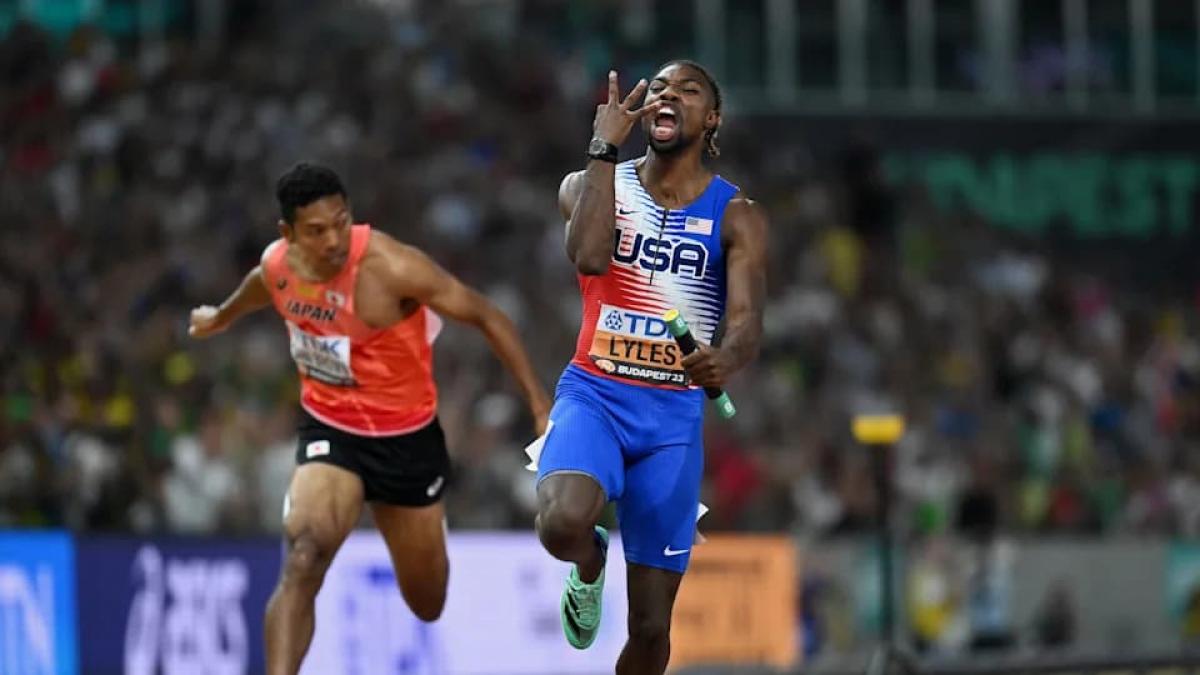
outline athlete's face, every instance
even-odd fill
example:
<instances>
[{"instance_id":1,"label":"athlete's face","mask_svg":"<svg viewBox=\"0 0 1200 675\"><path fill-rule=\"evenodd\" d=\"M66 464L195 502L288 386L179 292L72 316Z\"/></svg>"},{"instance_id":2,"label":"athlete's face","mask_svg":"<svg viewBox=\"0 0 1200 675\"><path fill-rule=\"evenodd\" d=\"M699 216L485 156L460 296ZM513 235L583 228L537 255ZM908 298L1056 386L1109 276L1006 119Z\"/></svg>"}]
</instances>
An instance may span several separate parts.
<instances>
[{"instance_id":1,"label":"athlete's face","mask_svg":"<svg viewBox=\"0 0 1200 675\"><path fill-rule=\"evenodd\" d=\"M676 152L697 142L702 142L706 131L719 125L721 114L714 109L715 103L714 93L710 90L703 74L690 66L681 64L672 64L661 71L649 82L645 105L661 100L666 104L655 116L642 118L642 125L647 133L648 143L657 153L664 154Z\"/></svg>"},{"instance_id":2,"label":"athlete's face","mask_svg":"<svg viewBox=\"0 0 1200 675\"><path fill-rule=\"evenodd\" d=\"M350 246L350 228L352 221L349 206L342 195L334 195L321 198L297 209L292 222L280 221L280 231L290 244L300 249L306 261L314 267L324 271L333 271L341 268L347 260Z\"/></svg>"}]
</instances>

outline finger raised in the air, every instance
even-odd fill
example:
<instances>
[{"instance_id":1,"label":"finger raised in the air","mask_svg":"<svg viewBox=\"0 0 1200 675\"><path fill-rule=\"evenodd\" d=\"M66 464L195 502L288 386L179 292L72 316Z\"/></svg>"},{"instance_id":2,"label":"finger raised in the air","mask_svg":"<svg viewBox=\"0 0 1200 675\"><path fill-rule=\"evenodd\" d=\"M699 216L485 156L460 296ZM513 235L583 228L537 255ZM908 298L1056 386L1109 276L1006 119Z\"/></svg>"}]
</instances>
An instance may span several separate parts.
<instances>
[{"instance_id":1,"label":"finger raised in the air","mask_svg":"<svg viewBox=\"0 0 1200 675\"><path fill-rule=\"evenodd\" d=\"M641 98L644 93L648 83L645 79L641 79L638 83L624 100L621 106L626 110L630 110Z\"/></svg>"}]
</instances>

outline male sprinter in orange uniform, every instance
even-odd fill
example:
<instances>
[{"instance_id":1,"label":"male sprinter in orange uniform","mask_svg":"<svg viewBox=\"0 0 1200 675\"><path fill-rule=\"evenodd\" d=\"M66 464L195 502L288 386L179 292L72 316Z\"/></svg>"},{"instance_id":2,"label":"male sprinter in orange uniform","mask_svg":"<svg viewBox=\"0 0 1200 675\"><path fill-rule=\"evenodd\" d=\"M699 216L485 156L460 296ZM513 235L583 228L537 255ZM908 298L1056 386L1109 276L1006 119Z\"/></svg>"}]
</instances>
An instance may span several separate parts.
<instances>
[{"instance_id":1,"label":"male sprinter in orange uniform","mask_svg":"<svg viewBox=\"0 0 1200 675\"><path fill-rule=\"evenodd\" d=\"M615 669L619 675L661 675L670 660L669 630L674 599L690 555L698 512L703 459L702 434L703 387L722 387L728 375L755 358L761 334L765 284L767 215L735 186L709 171L701 161L705 153L715 156L722 99L717 83L705 69L690 61L673 61L662 67L648 84L643 80L622 103L615 73L610 73L608 102L597 109L587 168L568 175L560 186L559 205L567 224L567 252L579 274L583 313L576 353L560 379L539 462L537 531L545 548L557 558L574 563L561 599L562 624L569 643L580 649L591 645L599 625L608 534L596 524L607 501L616 501L628 574L628 639ZM681 312L701 346L683 358L662 317L670 308ZM646 156L617 164L617 149L640 119L649 141ZM722 317L726 327L719 347L709 345ZM635 110L642 93L647 92L644 106Z\"/></svg>"},{"instance_id":2,"label":"male sprinter in orange uniform","mask_svg":"<svg viewBox=\"0 0 1200 675\"><path fill-rule=\"evenodd\" d=\"M512 323L489 301L438 266L421 251L353 221L342 182L330 168L301 163L284 174L277 183L281 237L266 248L260 262L220 307L203 306L192 311L190 334L201 339L222 331L243 315L272 303L287 324L291 353L301 375L303 419L300 425L297 463L285 504L286 557L279 583L266 609L266 665L270 675L296 674L314 633L314 600L336 551L356 524L364 501L370 502L375 521L389 549L402 595L414 613L427 622L438 618L445 603L448 575L441 497L450 464L437 417L431 346L441 322L431 310L477 327L522 388L540 433L544 430L550 401L537 379Z\"/></svg>"}]
</instances>

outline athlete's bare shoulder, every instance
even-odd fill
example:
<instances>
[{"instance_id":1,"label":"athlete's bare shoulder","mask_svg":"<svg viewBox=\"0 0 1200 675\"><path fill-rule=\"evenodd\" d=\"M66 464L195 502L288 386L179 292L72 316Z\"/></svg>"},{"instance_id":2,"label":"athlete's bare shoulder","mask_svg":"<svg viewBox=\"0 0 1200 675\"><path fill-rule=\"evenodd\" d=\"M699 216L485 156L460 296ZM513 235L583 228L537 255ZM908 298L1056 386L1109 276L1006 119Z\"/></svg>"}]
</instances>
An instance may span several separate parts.
<instances>
[{"instance_id":1,"label":"athlete's bare shoulder","mask_svg":"<svg viewBox=\"0 0 1200 675\"><path fill-rule=\"evenodd\" d=\"M569 172L563 179L560 185L558 198L560 210L564 218L569 219L574 209L576 203L582 190L585 170Z\"/></svg>"},{"instance_id":2,"label":"athlete's bare shoulder","mask_svg":"<svg viewBox=\"0 0 1200 675\"><path fill-rule=\"evenodd\" d=\"M411 297L415 287L421 287L434 265L429 256L416 246L404 243L383 232L373 229L361 262L360 275L367 274L400 299Z\"/></svg>"},{"instance_id":3,"label":"athlete's bare shoulder","mask_svg":"<svg viewBox=\"0 0 1200 675\"><path fill-rule=\"evenodd\" d=\"M364 265L369 261L376 264L382 263L386 264L391 263L408 255L410 249L415 250L415 247L402 243L390 235L379 230L372 229L363 258Z\"/></svg>"},{"instance_id":4,"label":"athlete's bare shoulder","mask_svg":"<svg viewBox=\"0 0 1200 675\"><path fill-rule=\"evenodd\" d=\"M765 208L760 204L739 191L728 203L725 210L722 228L723 237L727 244L748 238L756 241L765 238L768 220Z\"/></svg>"},{"instance_id":5,"label":"athlete's bare shoulder","mask_svg":"<svg viewBox=\"0 0 1200 675\"><path fill-rule=\"evenodd\" d=\"M738 192L735 196L731 198L726 207L726 216L738 220L748 217L756 217L765 215L765 210L761 204L747 196L742 192Z\"/></svg>"},{"instance_id":6,"label":"athlete's bare shoulder","mask_svg":"<svg viewBox=\"0 0 1200 675\"><path fill-rule=\"evenodd\" d=\"M373 229L361 262L361 271L387 279L393 277L403 275L405 264L417 251L415 247L402 243L386 233Z\"/></svg>"},{"instance_id":7,"label":"athlete's bare shoulder","mask_svg":"<svg viewBox=\"0 0 1200 675\"><path fill-rule=\"evenodd\" d=\"M281 238L269 243L264 249L261 254L259 264L250 273L256 274L268 283L272 281L269 277L273 272L269 263L277 250L284 244L285 240Z\"/></svg>"},{"instance_id":8,"label":"athlete's bare shoulder","mask_svg":"<svg viewBox=\"0 0 1200 675\"><path fill-rule=\"evenodd\" d=\"M279 238L281 239L276 239L269 243L264 249L261 254L260 261L261 264L266 264L270 259L276 250L284 243L285 239Z\"/></svg>"}]
</instances>

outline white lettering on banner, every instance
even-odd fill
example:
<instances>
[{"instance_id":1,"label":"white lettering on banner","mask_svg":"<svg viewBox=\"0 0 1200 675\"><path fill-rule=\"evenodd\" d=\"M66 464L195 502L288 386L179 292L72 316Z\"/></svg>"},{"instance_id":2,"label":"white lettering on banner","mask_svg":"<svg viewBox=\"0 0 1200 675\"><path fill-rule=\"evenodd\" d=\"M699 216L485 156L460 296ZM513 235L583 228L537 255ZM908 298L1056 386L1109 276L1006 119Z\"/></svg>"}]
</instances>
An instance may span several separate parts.
<instances>
[{"instance_id":1,"label":"white lettering on banner","mask_svg":"<svg viewBox=\"0 0 1200 675\"><path fill-rule=\"evenodd\" d=\"M28 568L14 565L0 565L0 672L27 675L52 675L58 672L55 658L53 570L44 566L38 566L31 579Z\"/></svg>"},{"instance_id":2,"label":"white lettering on banner","mask_svg":"<svg viewBox=\"0 0 1200 675\"><path fill-rule=\"evenodd\" d=\"M343 571L343 579L349 592L345 593L335 616L325 618L337 625L341 631L341 653L343 660L339 669L331 672L359 673L398 672L408 675L440 675L451 671L443 665L445 657L438 644L433 625L420 621L403 621L404 616L411 614L399 594L395 576L390 561L384 560L358 565ZM381 669L380 664L398 664L395 670ZM390 627L382 636L380 626Z\"/></svg>"},{"instance_id":3,"label":"white lettering on banner","mask_svg":"<svg viewBox=\"0 0 1200 675\"><path fill-rule=\"evenodd\" d=\"M129 675L157 675L160 664L163 675L181 675L194 673L208 675L239 675L248 669L250 637L241 605L249 586L249 572L244 562L236 559L165 559L156 547L148 545L139 550L133 566L133 574L143 582L132 602L126 628L125 651L125 672Z\"/></svg>"}]
</instances>

